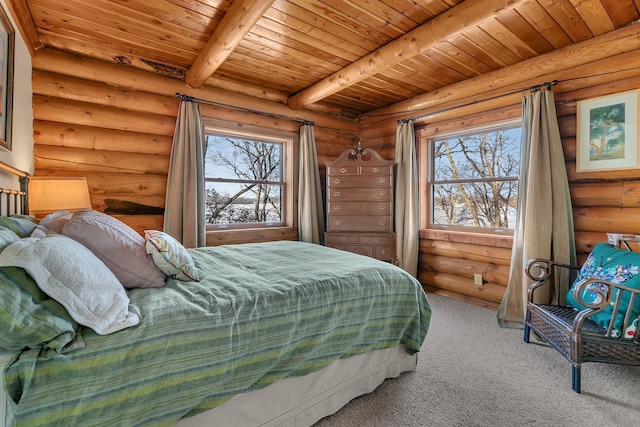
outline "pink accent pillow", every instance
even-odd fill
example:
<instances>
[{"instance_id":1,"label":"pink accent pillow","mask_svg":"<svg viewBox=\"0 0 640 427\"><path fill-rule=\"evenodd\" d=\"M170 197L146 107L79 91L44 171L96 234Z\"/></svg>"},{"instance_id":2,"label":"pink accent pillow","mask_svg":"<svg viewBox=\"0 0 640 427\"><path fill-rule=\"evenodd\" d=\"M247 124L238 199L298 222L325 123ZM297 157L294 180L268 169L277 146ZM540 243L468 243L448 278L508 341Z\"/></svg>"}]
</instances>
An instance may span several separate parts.
<instances>
[{"instance_id":1,"label":"pink accent pillow","mask_svg":"<svg viewBox=\"0 0 640 427\"><path fill-rule=\"evenodd\" d=\"M74 213L72 217L62 228L62 234L75 240L91 250L114 274L125 288L135 288L164 287L166 275L157 268L152 259L146 252L144 238L130 227L112 216L93 210L85 210Z\"/></svg>"}]
</instances>

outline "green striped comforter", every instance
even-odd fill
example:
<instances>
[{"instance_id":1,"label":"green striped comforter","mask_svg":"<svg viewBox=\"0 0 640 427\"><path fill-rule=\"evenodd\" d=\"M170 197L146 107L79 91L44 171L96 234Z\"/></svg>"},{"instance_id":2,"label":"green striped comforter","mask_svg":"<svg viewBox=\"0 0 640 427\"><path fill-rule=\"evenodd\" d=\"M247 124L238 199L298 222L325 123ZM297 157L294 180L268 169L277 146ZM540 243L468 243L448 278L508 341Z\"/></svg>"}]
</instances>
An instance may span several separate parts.
<instances>
[{"instance_id":1,"label":"green striped comforter","mask_svg":"<svg viewBox=\"0 0 640 427\"><path fill-rule=\"evenodd\" d=\"M137 289L129 291L132 310L140 316L140 325L106 336L99 336L86 328L82 332L86 348L66 354L37 349L23 352L4 372L5 385L13 402L14 420L18 426L56 425L73 426L125 426L164 425L219 405L235 395L264 387L285 377L300 376L324 367L337 359L403 344L411 354L419 350L427 331L431 312L425 295L417 281L397 267L369 258L321 246L297 242L268 242L264 243L202 248L190 251L203 279L199 282L182 282L171 279L163 289Z\"/></svg>"}]
</instances>

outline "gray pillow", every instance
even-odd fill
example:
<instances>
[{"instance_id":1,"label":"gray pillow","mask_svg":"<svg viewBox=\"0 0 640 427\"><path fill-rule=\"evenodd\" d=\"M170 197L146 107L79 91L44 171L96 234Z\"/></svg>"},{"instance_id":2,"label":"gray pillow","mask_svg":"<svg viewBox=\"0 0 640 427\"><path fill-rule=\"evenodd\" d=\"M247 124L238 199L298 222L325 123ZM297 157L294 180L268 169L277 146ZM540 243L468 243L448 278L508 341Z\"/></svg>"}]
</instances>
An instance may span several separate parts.
<instances>
[{"instance_id":1,"label":"gray pillow","mask_svg":"<svg viewBox=\"0 0 640 427\"><path fill-rule=\"evenodd\" d=\"M130 227L112 216L93 210L75 212L62 229L62 234L75 240L90 249L116 276L123 286L130 288L164 287L166 275L157 268L152 259L146 252L144 238Z\"/></svg>"}]
</instances>

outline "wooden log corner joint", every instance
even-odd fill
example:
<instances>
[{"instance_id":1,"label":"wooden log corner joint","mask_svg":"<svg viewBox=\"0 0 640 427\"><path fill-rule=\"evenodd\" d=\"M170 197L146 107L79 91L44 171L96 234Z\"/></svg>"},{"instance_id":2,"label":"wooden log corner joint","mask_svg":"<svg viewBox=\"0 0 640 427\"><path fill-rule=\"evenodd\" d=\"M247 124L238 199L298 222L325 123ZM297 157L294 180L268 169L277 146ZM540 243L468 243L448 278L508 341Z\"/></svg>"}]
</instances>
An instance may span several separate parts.
<instances>
[{"instance_id":1,"label":"wooden log corner joint","mask_svg":"<svg viewBox=\"0 0 640 427\"><path fill-rule=\"evenodd\" d=\"M393 218L393 161L384 159L371 149L363 150L359 142L356 150L350 149L345 151L334 161L325 163L327 168L327 229L325 235L325 245L331 247L352 252L395 263L395 238Z\"/></svg>"}]
</instances>

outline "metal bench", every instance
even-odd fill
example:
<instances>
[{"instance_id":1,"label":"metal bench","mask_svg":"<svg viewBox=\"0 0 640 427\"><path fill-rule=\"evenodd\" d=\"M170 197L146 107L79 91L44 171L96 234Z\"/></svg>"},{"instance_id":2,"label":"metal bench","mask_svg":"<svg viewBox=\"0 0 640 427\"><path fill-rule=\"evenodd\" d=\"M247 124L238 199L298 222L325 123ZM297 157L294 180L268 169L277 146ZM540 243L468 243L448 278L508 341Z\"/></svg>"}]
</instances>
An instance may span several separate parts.
<instances>
[{"instance_id":1,"label":"metal bench","mask_svg":"<svg viewBox=\"0 0 640 427\"><path fill-rule=\"evenodd\" d=\"M529 288L524 333L524 341L529 343L532 330L572 363L572 387L575 392L580 393L581 383L581 364L585 362L593 362L640 365L640 341L639 337L640 327L637 328L633 337L624 337L624 330L635 320L630 313L635 301L640 302L640 289L635 289L598 279L586 279L577 284L573 292L575 298L583 306L588 308L581 311L569 306L555 305L546 305L534 303L536 290L545 284L554 285L553 277L559 277L560 270L565 269L578 271L581 267L562 264L547 259L535 258L528 261L525 267L526 274L534 281ZM618 338L613 335L613 320L618 312L620 300L625 293L631 298L627 310L621 311L624 315L623 333ZM603 284L607 291L601 293L598 303L587 303L581 297L583 289L593 283ZM594 321L590 317L606 308L613 301L614 315L607 329ZM614 289L619 290L614 297Z\"/></svg>"}]
</instances>

